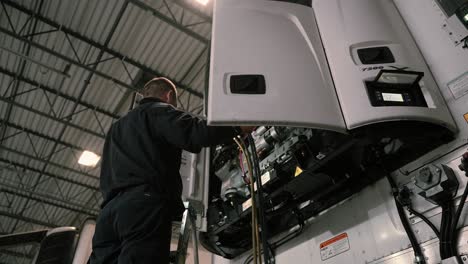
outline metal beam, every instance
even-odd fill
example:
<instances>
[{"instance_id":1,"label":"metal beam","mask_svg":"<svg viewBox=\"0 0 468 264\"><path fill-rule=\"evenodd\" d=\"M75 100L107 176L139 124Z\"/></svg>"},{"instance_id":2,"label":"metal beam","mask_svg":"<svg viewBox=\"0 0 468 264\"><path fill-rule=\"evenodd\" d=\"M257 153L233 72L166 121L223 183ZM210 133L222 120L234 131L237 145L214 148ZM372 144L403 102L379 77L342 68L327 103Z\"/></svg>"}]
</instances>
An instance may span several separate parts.
<instances>
[{"instance_id":1,"label":"metal beam","mask_svg":"<svg viewBox=\"0 0 468 264\"><path fill-rule=\"evenodd\" d=\"M67 142L65 142L41 133L22 126L12 123L2 119L0 119L0 124L6 125L7 126L24 132L41 138L50 141L54 142L58 142L59 144L76 150L81 151L85 150L84 148L77 146Z\"/></svg>"},{"instance_id":2,"label":"metal beam","mask_svg":"<svg viewBox=\"0 0 468 264\"><path fill-rule=\"evenodd\" d=\"M14 149L1 145L0 144L0 149L2 149L11 152L15 154L21 155L30 159L32 159L43 163L47 163L55 167L69 171L95 180L99 180L99 177L96 176L91 174L74 169L64 166L60 164L48 161L42 158L36 157L32 155L18 151L19 150Z\"/></svg>"},{"instance_id":3,"label":"metal beam","mask_svg":"<svg viewBox=\"0 0 468 264\"><path fill-rule=\"evenodd\" d=\"M27 194L29 190L25 190L20 188L16 188L16 190L12 190L12 187L8 188L0 187L0 193L6 193L14 195L20 197L28 199L45 204L64 209L74 212L87 215L93 217L97 217L98 213L98 210L91 208L86 208L85 206L68 201L63 200L57 197L50 197L43 194L33 193Z\"/></svg>"},{"instance_id":4,"label":"metal beam","mask_svg":"<svg viewBox=\"0 0 468 264\"><path fill-rule=\"evenodd\" d=\"M13 78L17 81L20 81L28 84L32 86L37 87L60 97L67 100L72 101L80 105L91 109L95 111L110 117L116 119L120 118L120 116L101 108L90 104L71 96L64 94L60 91L56 89L41 84L33 80L29 79L25 77L12 72L4 68L0 67L0 73L7 75Z\"/></svg>"},{"instance_id":5,"label":"metal beam","mask_svg":"<svg viewBox=\"0 0 468 264\"><path fill-rule=\"evenodd\" d=\"M71 179L58 175L47 172L42 173L48 177L57 179L58 180L66 182L82 187L89 189L93 191L98 191L99 189L98 187L85 183ZM30 171L34 173L40 173L40 170L17 162L2 158L0 158L0 162L2 162L6 164L12 165L15 167ZM5 169L11 169L4 166L0 166L0 169L4 168Z\"/></svg>"},{"instance_id":6,"label":"metal beam","mask_svg":"<svg viewBox=\"0 0 468 264\"><path fill-rule=\"evenodd\" d=\"M174 3L185 9L198 16L208 23L212 24L212 18L208 15L194 7L191 6L184 1L182 0L173 0Z\"/></svg>"},{"instance_id":7,"label":"metal beam","mask_svg":"<svg viewBox=\"0 0 468 264\"><path fill-rule=\"evenodd\" d=\"M22 216L13 213L2 211L0 211L0 216L4 216L10 218L11 218L25 222L34 224L51 228L55 228L59 226L58 225L46 222L40 220Z\"/></svg>"},{"instance_id":8,"label":"metal beam","mask_svg":"<svg viewBox=\"0 0 468 264\"><path fill-rule=\"evenodd\" d=\"M39 61L21 53L5 47L0 46L0 50L3 50L10 53L27 61L29 61L42 67L52 71L67 78L69 78L71 77L68 73L64 73L64 72L51 66L45 64Z\"/></svg>"},{"instance_id":9,"label":"metal beam","mask_svg":"<svg viewBox=\"0 0 468 264\"><path fill-rule=\"evenodd\" d=\"M209 44L209 40L203 36L187 28L183 25L175 21L171 18L165 15L159 11L147 4L137 0L128 0L129 2L142 9L150 12L156 17L160 19L166 23L174 27L190 36L195 39L196 39L204 44Z\"/></svg>"},{"instance_id":10,"label":"metal beam","mask_svg":"<svg viewBox=\"0 0 468 264\"><path fill-rule=\"evenodd\" d=\"M111 55L125 62L153 75L158 76L165 76L165 75L142 64L133 59L126 56L118 52L99 43L92 39L85 36L50 19L40 15L24 7L13 1L9 0L1 0L6 4L26 14L33 15L37 19L42 22L47 24L63 32L92 46L102 50ZM202 93L184 85L174 80L174 83L180 88L197 96L201 98L204 97Z\"/></svg>"},{"instance_id":11,"label":"metal beam","mask_svg":"<svg viewBox=\"0 0 468 264\"><path fill-rule=\"evenodd\" d=\"M93 68L78 62L72 59L45 46L22 37L0 26L0 32L16 39L20 41L25 42L38 49L48 53L62 60L91 72L102 78L113 82L123 87L136 92L136 88L132 87L126 83L116 79L109 75L94 69Z\"/></svg>"},{"instance_id":12,"label":"metal beam","mask_svg":"<svg viewBox=\"0 0 468 264\"><path fill-rule=\"evenodd\" d=\"M17 71L21 76L25 70L26 64L26 60L21 60L17 66ZM5 112L4 119L10 120L13 108L13 104L8 104ZM27 56L29 56L31 49L31 45L27 45L23 43L21 51ZM29 28L28 33L35 33L37 26L38 22L36 19L34 22L29 24ZM7 127L2 127L0 134L0 144L3 142L4 138L7 133ZM11 91L11 94L16 94L19 88L19 83L12 82L10 84L14 84ZM40 13L43 5L43 0L41 0L35 3L38 9L38 13ZM21 34L22 30L21 30L16 34ZM26 22L23 27L23 30L27 24ZM5 13L7 14L7 10L5 9ZM30 37L31 41L34 37ZM8 91L10 87L8 87L7 90ZM14 100L16 98L13 98L13 102ZM15 30L12 31L16 32Z\"/></svg>"},{"instance_id":13,"label":"metal beam","mask_svg":"<svg viewBox=\"0 0 468 264\"><path fill-rule=\"evenodd\" d=\"M82 87L79 91L79 95L78 98L81 99L84 94L89 86L90 83L95 74L102 77L109 76L96 70L98 65L99 64L95 64L91 67L84 65L79 61L77 62L69 58L58 53L54 54L54 55L65 60L67 60L71 63L79 66L85 68L89 69L87 76ZM50 152L42 166L41 172L39 173L38 177L35 178L30 197L32 197L32 193L38 185L48 166L53 164L51 161L53 155L56 151L59 143L55 142ZM108 34L104 43L104 47L108 45L128 6L128 1L125 1L122 5L118 14ZM23 215L31 199L27 199L19 213L20 217ZM128 87L132 90L135 88L129 86L125 83L114 79L110 76L111 80L118 84ZM66 125L62 127L62 128L57 138L61 140L68 126ZM15 38L20 39L28 42L31 47L34 43L37 46L42 46L27 40L16 35ZM96 60L100 61L104 55L104 51L100 50ZM75 113L78 104L75 103L71 110L71 114ZM13 224L12 231L14 231L17 227L19 222L18 220ZM52 54L53 51L46 47L41 48Z\"/></svg>"},{"instance_id":14,"label":"metal beam","mask_svg":"<svg viewBox=\"0 0 468 264\"><path fill-rule=\"evenodd\" d=\"M11 105L34 113L43 117L45 117L57 122L81 131L99 138L105 139L105 136L90 129L84 128L63 119L47 114L43 112L30 107L2 97L0 97L0 101L2 101Z\"/></svg>"}]
</instances>

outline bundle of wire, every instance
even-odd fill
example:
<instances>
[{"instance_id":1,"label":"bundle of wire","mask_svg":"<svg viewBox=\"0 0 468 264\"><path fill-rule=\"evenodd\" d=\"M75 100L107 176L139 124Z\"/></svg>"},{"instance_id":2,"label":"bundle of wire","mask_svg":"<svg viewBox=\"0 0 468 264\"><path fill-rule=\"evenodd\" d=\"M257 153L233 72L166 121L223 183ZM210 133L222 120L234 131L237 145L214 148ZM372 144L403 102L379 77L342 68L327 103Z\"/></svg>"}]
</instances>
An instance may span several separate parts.
<instances>
[{"instance_id":1,"label":"bundle of wire","mask_svg":"<svg viewBox=\"0 0 468 264\"><path fill-rule=\"evenodd\" d=\"M249 182L251 197L251 214L252 236L252 251L253 259L255 264L262 262L259 233L257 217L257 212L255 195L254 182L255 184L254 177L254 173L252 164L249 153L242 139L239 136L238 138L234 138L234 140L245 157L247 163L249 178Z\"/></svg>"},{"instance_id":2,"label":"bundle of wire","mask_svg":"<svg viewBox=\"0 0 468 264\"><path fill-rule=\"evenodd\" d=\"M468 196L468 182L465 186L465 188L460 200L459 204L455 213L450 231L451 235L450 240L452 244L452 254L456 256L458 263L463 263L463 262L459 253L458 252L458 237L457 226L462 212L466 201ZM460 167L461 170L465 172L465 176L467 176L468 178L468 152L467 152L462 155L462 157ZM465 41L465 44L467 40L468 42L468 37Z\"/></svg>"},{"instance_id":3,"label":"bundle of wire","mask_svg":"<svg viewBox=\"0 0 468 264\"><path fill-rule=\"evenodd\" d=\"M398 195L399 193L398 188L394 180L390 174L386 172L386 177L390 185L395 202L397 210L399 216L403 226L412 246L414 253L415 259L415 263L422 264L426 263L422 250L419 244L408 220L405 215L404 210L402 205L398 199Z\"/></svg>"},{"instance_id":4,"label":"bundle of wire","mask_svg":"<svg viewBox=\"0 0 468 264\"><path fill-rule=\"evenodd\" d=\"M263 248L263 252L265 263L269 264L274 263L274 254L272 249L268 242L269 236L268 228L266 224L264 205L263 187L261 180L261 174L259 161L255 144L253 137L249 134L247 138L249 144L253 167L254 173L254 177L257 188L258 194L258 213L260 222L261 230L261 240Z\"/></svg>"},{"instance_id":5,"label":"bundle of wire","mask_svg":"<svg viewBox=\"0 0 468 264\"><path fill-rule=\"evenodd\" d=\"M458 264L464 263L458 251L458 233L457 226L465 203L468 196L468 184L467 184L463 193L456 211L454 213L452 194L447 194L446 198L437 203L442 209L442 215L440 227L440 232L437 228L427 217L413 209L410 204L403 204L399 199L395 199L398 206L406 207L409 212L423 220L434 232L439 239L440 243L439 244L440 256L442 260L455 257ZM396 188L396 185L389 175L387 176L392 187L392 189ZM415 237L410 235L410 241ZM415 252L419 251L417 248Z\"/></svg>"}]
</instances>

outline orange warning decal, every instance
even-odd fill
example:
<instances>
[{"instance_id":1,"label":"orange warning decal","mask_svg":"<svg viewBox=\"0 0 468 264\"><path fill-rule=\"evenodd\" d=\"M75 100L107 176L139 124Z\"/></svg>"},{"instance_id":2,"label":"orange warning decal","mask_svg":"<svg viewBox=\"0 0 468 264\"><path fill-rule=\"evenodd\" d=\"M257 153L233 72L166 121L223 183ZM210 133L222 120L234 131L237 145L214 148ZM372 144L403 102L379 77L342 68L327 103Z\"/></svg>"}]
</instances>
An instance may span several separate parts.
<instances>
[{"instance_id":1,"label":"orange warning decal","mask_svg":"<svg viewBox=\"0 0 468 264\"><path fill-rule=\"evenodd\" d=\"M342 233L344 234L341 234L330 239L320 244L320 247L321 249L330 245L336 242L345 238L349 238L348 237L347 233Z\"/></svg>"},{"instance_id":2,"label":"orange warning decal","mask_svg":"<svg viewBox=\"0 0 468 264\"><path fill-rule=\"evenodd\" d=\"M464 117L467 122L468 122L468 113L464 114Z\"/></svg>"}]
</instances>

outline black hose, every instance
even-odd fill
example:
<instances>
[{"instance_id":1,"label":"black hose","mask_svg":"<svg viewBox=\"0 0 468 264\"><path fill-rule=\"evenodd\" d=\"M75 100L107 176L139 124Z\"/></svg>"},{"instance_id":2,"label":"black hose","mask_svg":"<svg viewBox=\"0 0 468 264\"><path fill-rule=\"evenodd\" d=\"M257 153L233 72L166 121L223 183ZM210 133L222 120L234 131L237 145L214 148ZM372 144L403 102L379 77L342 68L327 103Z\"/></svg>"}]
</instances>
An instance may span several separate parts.
<instances>
[{"instance_id":1,"label":"black hose","mask_svg":"<svg viewBox=\"0 0 468 264\"><path fill-rule=\"evenodd\" d=\"M270 251L274 253L274 250L288 242L297 237L301 234L304 229L305 225L304 219L303 219L301 214L298 212L292 212L296 214L298 221L299 229L291 233L286 235L282 238L272 244L271 245ZM253 256L251 253L246 259L243 264L248 264L253 260Z\"/></svg>"},{"instance_id":2,"label":"black hose","mask_svg":"<svg viewBox=\"0 0 468 264\"><path fill-rule=\"evenodd\" d=\"M452 201L446 203L447 216L446 233L445 240L445 244L447 256L449 258L455 255L453 253L452 251L451 238L452 236L451 231L453 215L453 208L451 202Z\"/></svg>"},{"instance_id":3,"label":"black hose","mask_svg":"<svg viewBox=\"0 0 468 264\"><path fill-rule=\"evenodd\" d=\"M427 218L422 214L416 211L412 208L408 206L407 209L409 212L418 217L422 220L432 229L435 234L439 239L440 241L440 232L434 224Z\"/></svg>"},{"instance_id":4,"label":"black hose","mask_svg":"<svg viewBox=\"0 0 468 264\"><path fill-rule=\"evenodd\" d=\"M452 243L452 251L460 262L461 258L458 252L458 239L457 226L467 198L468 196L468 182L463 193L461 197L460 202L456 211L455 215L453 219L452 226L450 231L452 235L451 241Z\"/></svg>"},{"instance_id":5,"label":"black hose","mask_svg":"<svg viewBox=\"0 0 468 264\"><path fill-rule=\"evenodd\" d=\"M415 258L419 264L425 263L425 259L422 253L422 250L412 230L405 213L403 207L398 200L398 190L397 186L392 177L388 174L387 173L386 177L392 189L392 193L394 198L397 210L401 221L409 239L412 246L414 252Z\"/></svg>"},{"instance_id":6,"label":"black hose","mask_svg":"<svg viewBox=\"0 0 468 264\"><path fill-rule=\"evenodd\" d=\"M440 226L441 238L439 242L439 248L441 260L446 259L447 257L446 249L445 244L446 227L447 219L446 221L447 215L444 210L444 207L442 206L441 222Z\"/></svg>"}]
</instances>

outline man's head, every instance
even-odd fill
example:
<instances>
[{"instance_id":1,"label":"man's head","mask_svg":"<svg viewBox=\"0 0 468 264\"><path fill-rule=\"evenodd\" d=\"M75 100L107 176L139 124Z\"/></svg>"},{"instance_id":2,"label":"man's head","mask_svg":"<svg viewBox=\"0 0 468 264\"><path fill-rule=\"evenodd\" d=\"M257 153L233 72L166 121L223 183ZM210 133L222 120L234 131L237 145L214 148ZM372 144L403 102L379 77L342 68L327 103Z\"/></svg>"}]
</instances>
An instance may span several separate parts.
<instances>
[{"instance_id":1,"label":"man's head","mask_svg":"<svg viewBox=\"0 0 468 264\"><path fill-rule=\"evenodd\" d=\"M145 98L150 97L157 98L167 103L177 107L177 91L176 87L173 82L166 78L162 77L154 78L145 84L144 88L142 89L141 93Z\"/></svg>"}]
</instances>

